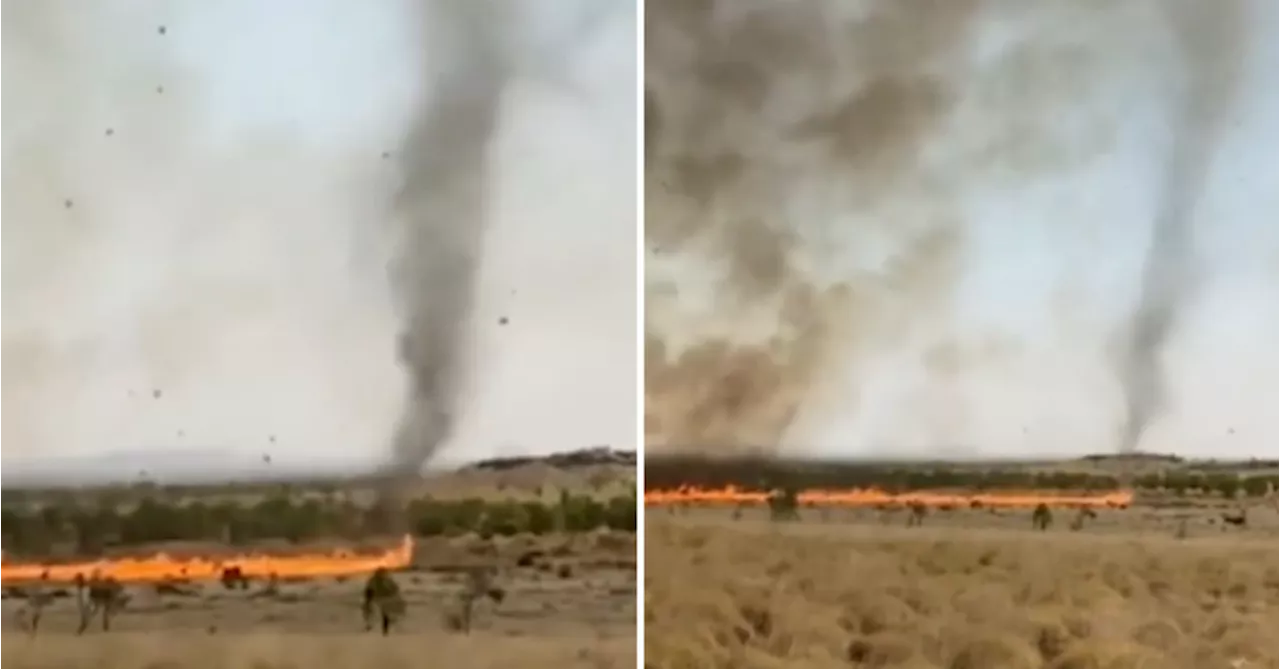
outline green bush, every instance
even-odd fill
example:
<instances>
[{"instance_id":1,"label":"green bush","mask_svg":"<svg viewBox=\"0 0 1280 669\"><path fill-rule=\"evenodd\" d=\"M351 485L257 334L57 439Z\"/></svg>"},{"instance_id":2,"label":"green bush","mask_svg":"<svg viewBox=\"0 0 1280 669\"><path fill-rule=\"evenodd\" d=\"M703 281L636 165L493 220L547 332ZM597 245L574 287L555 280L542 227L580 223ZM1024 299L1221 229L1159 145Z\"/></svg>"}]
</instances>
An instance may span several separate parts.
<instances>
[{"instance_id":1,"label":"green bush","mask_svg":"<svg viewBox=\"0 0 1280 669\"><path fill-rule=\"evenodd\" d=\"M484 510L479 526L478 531L481 536L512 536L529 530L529 518L524 506L516 501L505 501L488 505Z\"/></svg>"},{"instance_id":2,"label":"green bush","mask_svg":"<svg viewBox=\"0 0 1280 669\"><path fill-rule=\"evenodd\" d=\"M1269 492L1280 490L1280 478L1275 474L1255 474L1242 479L1241 485L1247 495L1257 497L1265 495Z\"/></svg>"},{"instance_id":3,"label":"green bush","mask_svg":"<svg viewBox=\"0 0 1280 669\"><path fill-rule=\"evenodd\" d=\"M638 523L638 499L635 494L614 497L609 500L606 510L606 525L610 530L635 533Z\"/></svg>"},{"instance_id":4,"label":"green bush","mask_svg":"<svg viewBox=\"0 0 1280 669\"><path fill-rule=\"evenodd\" d=\"M602 501L589 496L564 492L556 502L470 499L455 500L415 499L399 509L382 506L359 507L337 496L302 499L275 492L249 506L227 501L176 503L155 494L144 497L132 508L105 507L84 508L64 499L59 505L2 508L0 522L6 552L15 555L48 555L54 546L74 542L78 555L97 555L110 547L170 541L209 541L237 545L267 539L297 542L334 537L356 539L403 531L426 537L476 533L482 536L511 536L522 533L583 532L604 528L633 533L637 526L637 498L633 493Z\"/></svg>"},{"instance_id":5,"label":"green bush","mask_svg":"<svg viewBox=\"0 0 1280 669\"><path fill-rule=\"evenodd\" d=\"M558 512L561 519L560 527L564 532L575 533L588 532L604 526L606 521L606 510L604 505L589 496L576 496L563 491L559 504Z\"/></svg>"},{"instance_id":6,"label":"green bush","mask_svg":"<svg viewBox=\"0 0 1280 669\"><path fill-rule=\"evenodd\" d=\"M409 520L410 531L419 536L436 536L446 534L450 528L449 520L450 514L444 504L435 501L428 497L411 501L406 510Z\"/></svg>"},{"instance_id":7,"label":"green bush","mask_svg":"<svg viewBox=\"0 0 1280 669\"><path fill-rule=\"evenodd\" d=\"M528 520L527 531L536 535L543 535L554 531L556 526L556 517L554 511L546 504L540 501L524 502L524 510Z\"/></svg>"}]
</instances>

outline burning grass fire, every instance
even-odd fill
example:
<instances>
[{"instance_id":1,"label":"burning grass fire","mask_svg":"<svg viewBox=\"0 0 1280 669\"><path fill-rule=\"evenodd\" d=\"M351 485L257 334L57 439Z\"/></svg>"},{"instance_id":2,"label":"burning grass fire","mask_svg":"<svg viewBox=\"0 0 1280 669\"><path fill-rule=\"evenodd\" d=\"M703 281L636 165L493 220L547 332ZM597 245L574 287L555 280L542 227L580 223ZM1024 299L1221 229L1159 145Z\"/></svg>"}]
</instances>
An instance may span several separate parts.
<instances>
[{"instance_id":1,"label":"burning grass fire","mask_svg":"<svg viewBox=\"0 0 1280 669\"><path fill-rule=\"evenodd\" d=\"M1042 505L1050 507L1110 508L1126 508L1132 503L1133 493L1129 491L1114 491L1097 494L1052 494L1025 492L963 493L932 491L919 491L897 494L871 488L840 490L803 490L796 494L797 502L803 505L852 507L886 505L922 505L935 508L968 506L1034 508ZM693 503L719 505L764 504L768 502L772 493L739 489L732 486L719 489L702 488L689 486L670 490L652 490L644 492L645 505L656 506Z\"/></svg>"},{"instance_id":2,"label":"burning grass fire","mask_svg":"<svg viewBox=\"0 0 1280 669\"><path fill-rule=\"evenodd\" d=\"M797 506L836 507L874 507L893 506L947 509L969 507L1032 509L1037 507L1093 509L1130 507L1137 491L1113 476L1056 472L1036 472L1003 468L969 469L909 466L891 463L805 462L767 459L706 459L694 457L668 456L646 460L646 487L644 501L647 506L705 505L714 506L774 505L776 496L787 496Z\"/></svg>"},{"instance_id":3,"label":"burning grass fire","mask_svg":"<svg viewBox=\"0 0 1280 669\"><path fill-rule=\"evenodd\" d=\"M9 563L6 559L0 567L0 581L5 585L36 582L72 583L79 577L91 575L124 583L209 580L223 579L229 572L244 578L307 578L361 575L381 569L396 570L406 568L412 561L414 546L411 536L404 536L399 545L379 553L361 554L348 550L337 550L327 553L284 555L249 554L215 558L209 557L175 558L163 553L141 558L121 558L63 564L41 563Z\"/></svg>"}]
</instances>

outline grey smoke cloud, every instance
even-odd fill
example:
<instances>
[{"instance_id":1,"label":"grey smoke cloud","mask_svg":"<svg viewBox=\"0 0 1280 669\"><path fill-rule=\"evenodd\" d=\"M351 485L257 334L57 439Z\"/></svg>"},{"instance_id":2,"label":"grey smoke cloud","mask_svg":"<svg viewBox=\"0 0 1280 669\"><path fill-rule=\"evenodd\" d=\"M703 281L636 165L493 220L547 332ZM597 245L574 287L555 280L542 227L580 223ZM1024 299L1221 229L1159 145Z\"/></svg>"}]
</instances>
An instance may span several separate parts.
<instances>
[{"instance_id":1,"label":"grey smoke cloud","mask_svg":"<svg viewBox=\"0 0 1280 669\"><path fill-rule=\"evenodd\" d=\"M742 449L829 456L980 457L1070 455L1119 449L1129 414L1146 414L1140 448L1214 456L1267 454L1276 442L1276 130L1275 7L1259 0L1240 3L1246 31L1234 36L1235 52L1205 52L1215 22L1188 16L1188 3L966 2L657 2L647 3L646 107L656 110L647 140L646 439L651 448ZM1191 289L1177 291L1165 325L1135 327L1143 294L1148 258L1172 259ZM1154 229L1169 209L1181 212L1195 257L1149 249L1171 237ZM1170 208L1170 193L1186 200Z\"/></svg>"},{"instance_id":2,"label":"grey smoke cloud","mask_svg":"<svg viewBox=\"0 0 1280 669\"><path fill-rule=\"evenodd\" d=\"M275 470L298 472L378 467L388 460L412 387L397 357L405 303L387 273L405 238L405 167L414 167L405 140L449 65L429 34L445 17L419 0L208 3L156 0L139 3L4 3L3 382L5 479L56 461L66 471L107 468L112 477L161 468L172 474L240 475L269 453ZM512 3L508 42L518 66L506 74L488 152L487 227L479 238L464 362L471 378L457 400L453 438L436 454L447 463L504 453L540 452L633 440L635 391L634 16L627 3Z\"/></svg>"},{"instance_id":3,"label":"grey smoke cloud","mask_svg":"<svg viewBox=\"0 0 1280 669\"><path fill-rule=\"evenodd\" d=\"M1196 268L1194 228L1195 215L1215 146L1220 141L1226 114L1236 97L1247 32L1245 5L1242 0L1209 4L1184 2L1172 12L1174 38L1180 48L1183 82L1179 117L1175 119L1174 138L1162 200L1153 227L1138 299L1121 373L1126 399L1127 412L1120 449L1129 452L1136 448L1144 430L1162 406L1164 393L1159 357L1173 332L1179 309L1190 304Z\"/></svg>"},{"instance_id":4,"label":"grey smoke cloud","mask_svg":"<svg viewBox=\"0 0 1280 669\"><path fill-rule=\"evenodd\" d=\"M391 468L396 475L415 475L451 437L465 393L470 352L467 347L477 276L488 219L489 180L489 147L498 125L502 94L515 62L500 27L512 19L497 2L439 4L441 23L426 42L436 46L437 81L402 149L403 184L398 201L402 233L396 246L395 283L403 301L399 356L410 377L410 396L394 438Z\"/></svg>"}]
</instances>

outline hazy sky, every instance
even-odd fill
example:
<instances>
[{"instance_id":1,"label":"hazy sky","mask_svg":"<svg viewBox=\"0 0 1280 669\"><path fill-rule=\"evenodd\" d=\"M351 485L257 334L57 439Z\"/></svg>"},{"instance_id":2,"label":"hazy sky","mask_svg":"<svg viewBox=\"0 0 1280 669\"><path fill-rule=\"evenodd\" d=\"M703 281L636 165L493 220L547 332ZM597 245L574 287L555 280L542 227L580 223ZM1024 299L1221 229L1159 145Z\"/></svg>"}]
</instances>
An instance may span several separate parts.
<instances>
[{"instance_id":1,"label":"hazy sky","mask_svg":"<svg viewBox=\"0 0 1280 669\"><path fill-rule=\"evenodd\" d=\"M658 153L724 162L722 155L738 155L736 178L723 177L714 203L692 213L684 198L648 193L647 226L664 225L665 245L652 241L647 267L647 329L669 355L668 387L649 400L675 429L649 436L656 442L738 440L791 453L873 457L1028 457L1115 451L1125 411L1114 358L1139 292L1142 262L1161 200L1185 70L1165 10L1179 5L1161 0L1106 3L1063 1L966 3L977 15L926 2L935 25L888 0L786 4L723 1L711 34L758 36L736 40L648 30L647 78L659 77L665 96L664 134L674 138ZM1245 31L1232 40L1244 54L1239 84L1227 100L1221 140L1215 144L1195 216L1196 280L1162 355L1170 397L1139 445L1144 450L1202 456L1276 456L1278 436L1277 347L1277 3L1246 0ZM861 94L928 91L920 81L939 82L946 111L922 111L908 151L850 168L813 132L804 136L801 119L862 115L865 125L843 127L851 153L888 144L885 134L913 123L912 109L856 104ZM690 84L695 63L734 63L737 79L709 92ZM694 381L727 370L745 387L716 400ZM726 415L772 416L747 429L707 428L717 400ZM809 297L797 322L785 320L797 303L779 299L776 287ZM678 418L705 399L702 424L691 426ZM932 36L939 45L916 63L911 52ZM772 273L765 282L741 268L752 263ZM671 189L679 190L678 163L672 157ZM830 64L805 70L806 58Z\"/></svg>"},{"instance_id":2,"label":"hazy sky","mask_svg":"<svg viewBox=\"0 0 1280 669\"><path fill-rule=\"evenodd\" d=\"M299 473L382 463L403 398L404 381L395 361L396 316L386 277L392 197L398 185L395 151L431 78L423 54L420 0L240 0L18 1L3 9L3 458L5 479L57 467L71 475L202 474L231 476L262 469L268 453L274 470ZM441 456L446 461L587 447L635 447L635 15L628 2L517 3L511 36L521 69L507 91L495 156L496 201L481 274L475 333L477 380L457 437Z\"/></svg>"}]
</instances>

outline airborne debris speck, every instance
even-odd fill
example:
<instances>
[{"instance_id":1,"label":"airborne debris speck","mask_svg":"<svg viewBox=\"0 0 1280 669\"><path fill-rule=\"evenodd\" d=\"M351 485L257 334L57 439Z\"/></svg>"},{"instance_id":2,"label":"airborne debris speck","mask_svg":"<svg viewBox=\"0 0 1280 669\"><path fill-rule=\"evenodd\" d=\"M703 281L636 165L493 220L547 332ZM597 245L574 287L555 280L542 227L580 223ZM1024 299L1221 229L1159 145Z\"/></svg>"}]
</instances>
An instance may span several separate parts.
<instances>
[{"instance_id":1,"label":"airborne debris speck","mask_svg":"<svg viewBox=\"0 0 1280 669\"><path fill-rule=\"evenodd\" d=\"M160 35L164 35L167 33L167 29L165 25L160 25L157 30L158 34Z\"/></svg>"},{"instance_id":2,"label":"airborne debris speck","mask_svg":"<svg viewBox=\"0 0 1280 669\"><path fill-rule=\"evenodd\" d=\"M508 324L509 320L507 317L503 316L498 319L499 326L500 325L504 325Z\"/></svg>"},{"instance_id":3,"label":"airborne debris speck","mask_svg":"<svg viewBox=\"0 0 1280 669\"><path fill-rule=\"evenodd\" d=\"M64 207L68 209L72 208L74 204L73 200L69 199L65 199L64 202Z\"/></svg>"},{"instance_id":4,"label":"airborne debris speck","mask_svg":"<svg viewBox=\"0 0 1280 669\"><path fill-rule=\"evenodd\" d=\"M152 392L152 396L157 399L161 397L163 392L159 389L154 389Z\"/></svg>"}]
</instances>

